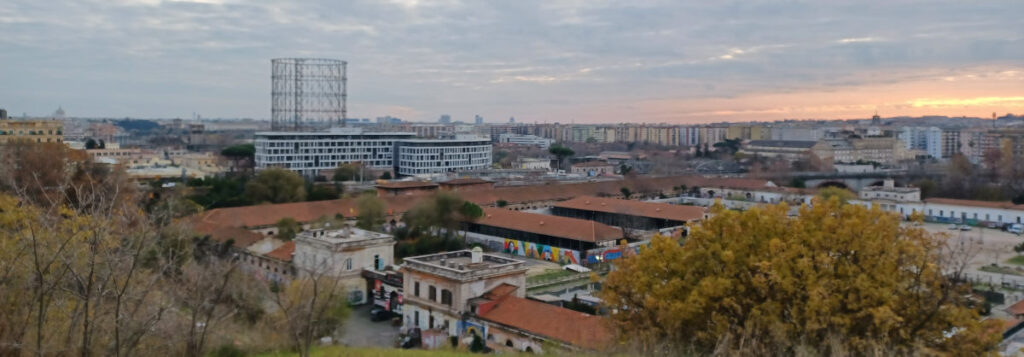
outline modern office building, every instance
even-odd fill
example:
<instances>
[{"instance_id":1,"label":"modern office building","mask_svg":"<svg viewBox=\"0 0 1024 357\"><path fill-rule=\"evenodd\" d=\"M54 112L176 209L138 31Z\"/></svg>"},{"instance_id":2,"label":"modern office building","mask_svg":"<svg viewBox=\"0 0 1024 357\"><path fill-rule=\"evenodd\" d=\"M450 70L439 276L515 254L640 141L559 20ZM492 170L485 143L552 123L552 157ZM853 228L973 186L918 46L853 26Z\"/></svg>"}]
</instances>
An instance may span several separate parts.
<instances>
[{"instance_id":1,"label":"modern office building","mask_svg":"<svg viewBox=\"0 0 1024 357\"><path fill-rule=\"evenodd\" d=\"M404 139L395 141L395 151L394 170L398 175L407 176L437 174L469 170L478 170L490 167L492 160L492 144L487 138L468 135L464 136L460 135L452 139Z\"/></svg>"},{"instance_id":2,"label":"modern office building","mask_svg":"<svg viewBox=\"0 0 1024 357\"><path fill-rule=\"evenodd\" d=\"M393 169L399 175L429 174L488 168L491 162L491 145L489 139L469 136L457 136L451 139L416 139L416 134L411 132L364 132L358 128L333 128L323 132L257 132L255 136L255 158L257 170L276 167L288 169L307 177L325 176L342 164L359 162L372 169Z\"/></svg>"}]
</instances>

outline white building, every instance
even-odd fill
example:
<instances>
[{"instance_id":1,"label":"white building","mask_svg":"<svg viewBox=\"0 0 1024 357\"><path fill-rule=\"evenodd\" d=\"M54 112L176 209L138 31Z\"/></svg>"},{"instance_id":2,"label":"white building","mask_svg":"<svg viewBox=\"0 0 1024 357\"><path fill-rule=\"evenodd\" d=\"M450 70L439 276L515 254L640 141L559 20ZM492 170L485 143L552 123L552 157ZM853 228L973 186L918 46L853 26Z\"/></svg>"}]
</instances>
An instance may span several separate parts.
<instances>
[{"instance_id":1,"label":"white building","mask_svg":"<svg viewBox=\"0 0 1024 357\"><path fill-rule=\"evenodd\" d=\"M459 321L463 319L464 313L476 313L470 309L470 300L478 297L502 284L508 284L519 287L525 287L525 273L527 269L524 262L495 255L482 253L479 247L472 251L466 250L404 258L401 270L403 274L403 325L410 328L418 328L425 331L431 330L444 331L445 336L459 336ZM517 297L525 297L525 288L516 290Z\"/></svg>"},{"instance_id":2,"label":"white building","mask_svg":"<svg viewBox=\"0 0 1024 357\"><path fill-rule=\"evenodd\" d=\"M408 139L396 141L396 159L394 163L394 171L399 175L407 176L440 174L469 170L479 170L489 168L492 162L492 145L488 138L469 135L459 135L452 139Z\"/></svg>"},{"instance_id":3,"label":"white building","mask_svg":"<svg viewBox=\"0 0 1024 357\"><path fill-rule=\"evenodd\" d=\"M883 181L883 186L871 186L863 188L859 193L860 200L884 200L900 202L920 202L920 188L914 187L895 187L894 180L888 179Z\"/></svg>"},{"instance_id":4,"label":"white building","mask_svg":"<svg viewBox=\"0 0 1024 357\"><path fill-rule=\"evenodd\" d=\"M520 169L535 170L551 170L551 159L545 158L520 158L517 162L516 166Z\"/></svg>"},{"instance_id":5,"label":"white building","mask_svg":"<svg viewBox=\"0 0 1024 357\"><path fill-rule=\"evenodd\" d=\"M555 140L532 135L524 135L509 133L505 133L498 136L498 143L506 143L518 145L531 146L547 149Z\"/></svg>"},{"instance_id":6,"label":"white building","mask_svg":"<svg viewBox=\"0 0 1024 357\"><path fill-rule=\"evenodd\" d=\"M367 302L365 281L360 274L363 269L383 270L385 266L393 264L394 255L393 250L395 242L391 235L349 227L337 229L314 229L298 233L294 239L295 248L292 260L300 275L313 273L330 275L340 278L349 295L349 303L360 304Z\"/></svg>"},{"instance_id":7,"label":"white building","mask_svg":"<svg viewBox=\"0 0 1024 357\"><path fill-rule=\"evenodd\" d=\"M377 169L394 169L397 174L413 175L427 173L438 173L487 168L491 162L491 143L485 138L458 135L451 139L417 139L414 132L364 132L359 128L333 128L323 132L256 132L255 137L255 158L257 170L275 167L288 169L308 177L327 174L342 164L359 162L367 167ZM395 152L401 152L404 156L399 157Z\"/></svg>"}]
</instances>

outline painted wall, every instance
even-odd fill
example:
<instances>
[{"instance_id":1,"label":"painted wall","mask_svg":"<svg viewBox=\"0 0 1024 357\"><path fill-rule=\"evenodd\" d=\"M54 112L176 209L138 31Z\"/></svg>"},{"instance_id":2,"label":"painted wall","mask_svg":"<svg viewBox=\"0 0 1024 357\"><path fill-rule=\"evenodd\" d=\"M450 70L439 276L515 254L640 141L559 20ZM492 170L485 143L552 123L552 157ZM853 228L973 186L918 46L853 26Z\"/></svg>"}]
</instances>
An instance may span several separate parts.
<instances>
[{"instance_id":1,"label":"painted wall","mask_svg":"<svg viewBox=\"0 0 1024 357\"><path fill-rule=\"evenodd\" d=\"M567 249L518 240L510 239L463 231L463 232L470 241L479 243L491 250L499 252L566 264L581 264L581 253L576 250Z\"/></svg>"}]
</instances>

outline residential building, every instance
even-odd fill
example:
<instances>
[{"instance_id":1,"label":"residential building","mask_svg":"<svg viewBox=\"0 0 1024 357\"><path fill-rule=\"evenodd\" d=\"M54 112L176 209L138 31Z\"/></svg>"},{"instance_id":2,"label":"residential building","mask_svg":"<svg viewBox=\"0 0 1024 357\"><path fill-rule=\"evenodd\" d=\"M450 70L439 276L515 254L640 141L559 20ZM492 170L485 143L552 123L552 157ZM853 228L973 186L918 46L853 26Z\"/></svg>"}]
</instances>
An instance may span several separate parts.
<instances>
[{"instance_id":1,"label":"residential building","mask_svg":"<svg viewBox=\"0 0 1024 357\"><path fill-rule=\"evenodd\" d=\"M14 120L13 119L0 119L0 144L16 141L24 141L40 143L63 143L63 122L59 120L50 120L46 119L32 120Z\"/></svg>"},{"instance_id":2,"label":"residential building","mask_svg":"<svg viewBox=\"0 0 1024 357\"><path fill-rule=\"evenodd\" d=\"M752 140L743 144L739 152L750 155L754 155L763 157L778 158L789 160L809 160L811 149L818 142L814 141L799 141L777 140Z\"/></svg>"},{"instance_id":3,"label":"residential building","mask_svg":"<svg viewBox=\"0 0 1024 357\"><path fill-rule=\"evenodd\" d=\"M606 162L598 161L589 161L580 163L571 165L571 173L587 176L610 175L615 173L615 166Z\"/></svg>"},{"instance_id":4,"label":"residential building","mask_svg":"<svg viewBox=\"0 0 1024 357\"><path fill-rule=\"evenodd\" d=\"M553 144L554 140L533 135L524 135L518 134L504 133L498 135L498 143L507 143L516 145L533 146L545 149L549 148L551 144Z\"/></svg>"},{"instance_id":5,"label":"residential building","mask_svg":"<svg viewBox=\"0 0 1024 357\"><path fill-rule=\"evenodd\" d=\"M485 253L478 247L473 249L405 258L401 269L404 295L402 310L404 327L421 333L424 348L434 348L447 345L451 337L467 338L476 335L483 339L488 347L501 351L537 353L556 353L560 351L601 350L611 342L612 333L600 316L589 315L525 298L527 268L523 261Z\"/></svg>"},{"instance_id":6,"label":"residential building","mask_svg":"<svg viewBox=\"0 0 1024 357\"><path fill-rule=\"evenodd\" d=\"M961 133L960 129L947 128L942 130L941 134L942 146L942 158L949 158L957 154L961 153Z\"/></svg>"},{"instance_id":7,"label":"residential building","mask_svg":"<svg viewBox=\"0 0 1024 357\"><path fill-rule=\"evenodd\" d=\"M478 247L472 251L468 250L448 252L404 258L400 270L403 275L403 325L408 328L417 328L424 331L425 340L430 331L438 332L446 343L448 336L460 336L465 330L466 325L460 322L464 320L465 314L472 313L470 301L503 284L525 287L525 273L527 269L523 261L511 259L492 254L484 254ZM525 289L518 289L515 293L517 297L525 297Z\"/></svg>"},{"instance_id":8,"label":"residential building","mask_svg":"<svg viewBox=\"0 0 1024 357\"><path fill-rule=\"evenodd\" d=\"M348 299L351 304L361 304L367 302L366 282L361 276L362 269L383 270L385 266L393 264L395 241L391 235L346 226L341 228L315 228L298 233L294 239L295 246L292 261L300 274L324 274L339 278L349 294Z\"/></svg>"},{"instance_id":9,"label":"residential building","mask_svg":"<svg viewBox=\"0 0 1024 357\"><path fill-rule=\"evenodd\" d=\"M943 157L943 131L936 127L903 127L900 139L904 141L906 149L911 150L924 150L930 157L938 159Z\"/></svg>"},{"instance_id":10,"label":"residential building","mask_svg":"<svg viewBox=\"0 0 1024 357\"><path fill-rule=\"evenodd\" d=\"M884 164L891 164L913 158L912 153L906 149L906 144L894 137L871 137L863 138L853 137L819 140L810 150L822 160L831 160L836 163L873 162Z\"/></svg>"}]
</instances>

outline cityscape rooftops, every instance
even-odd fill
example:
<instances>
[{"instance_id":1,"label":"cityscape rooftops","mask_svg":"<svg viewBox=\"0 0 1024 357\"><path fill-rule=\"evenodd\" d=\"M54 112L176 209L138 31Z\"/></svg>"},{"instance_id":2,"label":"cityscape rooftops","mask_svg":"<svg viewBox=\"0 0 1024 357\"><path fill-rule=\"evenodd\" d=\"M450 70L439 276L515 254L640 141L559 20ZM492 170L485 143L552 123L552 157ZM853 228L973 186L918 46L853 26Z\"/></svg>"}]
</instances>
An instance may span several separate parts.
<instances>
[{"instance_id":1,"label":"cityscape rooftops","mask_svg":"<svg viewBox=\"0 0 1024 357\"><path fill-rule=\"evenodd\" d=\"M591 350L600 350L612 341L613 333L603 318L537 301L518 297L512 293L515 287L507 284L502 284L487 293L477 303L479 312L477 316L485 320L556 340L561 342Z\"/></svg>"},{"instance_id":2,"label":"cityscape rooftops","mask_svg":"<svg viewBox=\"0 0 1024 357\"><path fill-rule=\"evenodd\" d=\"M702 219L705 209L701 207L648 202L589 196L581 196L569 200L555 203L553 206L580 210L601 212L680 221L692 221Z\"/></svg>"},{"instance_id":3,"label":"cityscape rooftops","mask_svg":"<svg viewBox=\"0 0 1024 357\"><path fill-rule=\"evenodd\" d=\"M301 243L319 246L329 249L339 250L359 246L394 243L392 236L387 234L365 230L348 226L340 228L330 229L317 228L304 231L297 234L294 240Z\"/></svg>"},{"instance_id":4,"label":"cityscape rooftops","mask_svg":"<svg viewBox=\"0 0 1024 357\"><path fill-rule=\"evenodd\" d=\"M483 207L483 216L476 220L476 224L502 228L538 234L555 237L596 243L623 238L623 234L620 228L614 227L588 220L516 211L499 208Z\"/></svg>"},{"instance_id":5,"label":"cityscape rooftops","mask_svg":"<svg viewBox=\"0 0 1024 357\"><path fill-rule=\"evenodd\" d=\"M523 261L492 254L485 254L477 247L472 250L464 250L424 255L413 257L407 257L403 259L403 269L425 272L460 281L468 281L477 280L492 276L513 273L522 273L527 269Z\"/></svg>"}]
</instances>

